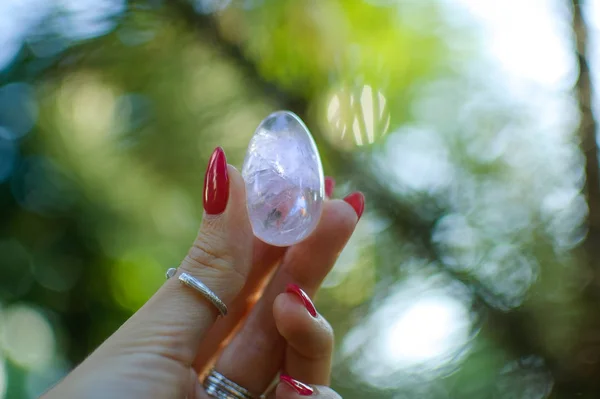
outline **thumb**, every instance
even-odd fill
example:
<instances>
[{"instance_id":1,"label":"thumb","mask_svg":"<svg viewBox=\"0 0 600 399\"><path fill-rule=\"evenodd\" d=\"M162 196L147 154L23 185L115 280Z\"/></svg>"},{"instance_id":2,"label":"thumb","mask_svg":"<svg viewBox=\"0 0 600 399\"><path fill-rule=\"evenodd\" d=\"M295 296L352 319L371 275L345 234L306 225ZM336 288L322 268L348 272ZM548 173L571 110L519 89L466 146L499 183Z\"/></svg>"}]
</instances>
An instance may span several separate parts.
<instances>
[{"instance_id":1,"label":"thumb","mask_svg":"<svg viewBox=\"0 0 600 399\"><path fill-rule=\"evenodd\" d=\"M184 272L200 280L226 304L230 303L244 285L252 257L253 234L247 215L245 189L243 178L235 168L227 164L224 152L220 147L212 153L206 173L204 188L204 215L199 232L191 248L179 267L177 274L168 280L146 304L110 339L120 343L116 347L126 347L131 350L156 352L187 365L191 365L198 349L201 339L214 322L219 314L215 306L194 289L182 284L177 277Z\"/></svg>"}]
</instances>

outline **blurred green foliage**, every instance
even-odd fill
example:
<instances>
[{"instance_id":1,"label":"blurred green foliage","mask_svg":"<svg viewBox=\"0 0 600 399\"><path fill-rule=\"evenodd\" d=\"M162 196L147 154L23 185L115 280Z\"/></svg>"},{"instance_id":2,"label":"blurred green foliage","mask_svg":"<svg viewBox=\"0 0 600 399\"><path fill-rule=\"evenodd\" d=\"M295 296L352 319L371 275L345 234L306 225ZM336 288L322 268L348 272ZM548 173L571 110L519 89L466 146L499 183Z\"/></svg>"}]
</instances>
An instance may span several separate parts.
<instances>
[{"instance_id":1,"label":"blurred green foliage","mask_svg":"<svg viewBox=\"0 0 600 399\"><path fill-rule=\"evenodd\" d=\"M16 57L0 74L0 343L0 398L34 398L102 342L158 288L167 267L177 264L194 236L201 217L202 172L214 146L224 146L231 164L240 166L248 140L261 119L273 110L287 108L304 118L318 142L326 172L338 179L337 197L357 187L367 194L367 211L317 299L319 308L334 326L338 339L333 386L346 398L549 398L597 397L598 345L593 338L600 330L597 301L583 290L592 272L574 250L585 235L586 203L581 193L582 161L575 137L576 118L556 123L564 135L552 136L533 110L488 82L486 71L473 77L464 64L481 66L477 38L468 27L450 23L448 9L436 2L312 1L179 2L106 1L91 11L50 2Z\"/></svg>"}]
</instances>

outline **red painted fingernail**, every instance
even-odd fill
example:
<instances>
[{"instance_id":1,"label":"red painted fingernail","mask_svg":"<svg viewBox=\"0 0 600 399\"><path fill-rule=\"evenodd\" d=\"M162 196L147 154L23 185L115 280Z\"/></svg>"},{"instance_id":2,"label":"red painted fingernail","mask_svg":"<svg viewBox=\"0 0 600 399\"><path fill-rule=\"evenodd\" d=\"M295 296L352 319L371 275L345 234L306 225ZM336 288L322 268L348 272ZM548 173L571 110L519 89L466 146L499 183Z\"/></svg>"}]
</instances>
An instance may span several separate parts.
<instances>
[{"instance_id":1,"label":"red painted fingernail","mask_svg":"<svg viewBox=\"0 0 600 399\"><path fill-rule=\"evenodd\" d=\"M332 177L326 176L325 179L325 193L328 198L331 198L333 191L335 187L336 182L335 181Z\"/></svg>"},{"instance_id":2,"label":"red painted fingernail","mask_svg":"<svg viewBox=\"0 0 600 399\"><path fill-rule=\"evenodd\" d=\"M315 307L313 303L309 297L298 285L289 283L286 288L286 292L293 293L299 296L303 303L305 307L311 315L313 317L317 318L317 312Z\"/></svg>"},{"instance_id":3,"label":"red painted fingernail","mask_svg":"<svg viewBox=\"0 0 600 399\"><path fill-rule=\"evenodd\" d=\"M282 374L280 377L280 381L287 383L291 387L301 396L311 396L314 392L313 388L308 385L298 381L287 375Z\"/></svg>"},{"instance_id":4,"label":"red painted fingernail","mask_svg":"<svg viewBox=\"0 0 600 399\"><path fill-rule=\"evenodd\" d=\"M205 176L204 187L204 208L207 214L214 215L222 213L226 208L229 196L229 178L227 168L227 163L225 153L221 147L217 147L212 154L210 158Z\"/></svg>"},{"instance_id":5,"label":"red painted fingernail","mask_svg":"<svg viewBox=\"0 0 600 399\"><path fill-rule=\"evenodd\" d=\"M358 219L360 219L364 210L365 199L363 194L360 192L355 192L351 194L350 194L344 198L344 201L351 205L355 211L358 217Z\"/></svg>"}]
</instances>

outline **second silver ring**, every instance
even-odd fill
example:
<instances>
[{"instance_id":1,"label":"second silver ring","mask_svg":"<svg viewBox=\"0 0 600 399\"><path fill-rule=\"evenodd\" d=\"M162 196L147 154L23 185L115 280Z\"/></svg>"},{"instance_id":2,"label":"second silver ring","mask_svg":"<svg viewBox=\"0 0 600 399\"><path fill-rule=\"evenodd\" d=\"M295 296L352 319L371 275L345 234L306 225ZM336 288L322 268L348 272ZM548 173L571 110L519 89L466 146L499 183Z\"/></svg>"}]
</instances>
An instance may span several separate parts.
<instances>
[{"instance_id":1,"label":"second silver ring","mask_svg":"<svg viewBox=\"0 0 600 399\"><path fill-rule=\"evenodd\" d=\"M258 397L245 388L232 381L214 369L212 369L204 381L204 387L208 395L214 398L221 399L257 399Z\"/></svg>"}]
</instances>

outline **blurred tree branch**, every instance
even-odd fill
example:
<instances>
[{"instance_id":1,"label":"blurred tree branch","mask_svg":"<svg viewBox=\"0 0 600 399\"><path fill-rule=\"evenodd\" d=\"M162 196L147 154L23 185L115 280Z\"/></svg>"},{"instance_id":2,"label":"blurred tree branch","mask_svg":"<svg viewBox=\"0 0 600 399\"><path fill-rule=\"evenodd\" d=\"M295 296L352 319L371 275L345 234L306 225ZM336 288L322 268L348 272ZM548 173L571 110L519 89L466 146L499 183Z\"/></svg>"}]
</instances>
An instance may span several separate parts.
<instances>
[{"instance_id":1,"label":"blurred tree branch","mask_svg":"<svg viewBox=\"0 0 600 399\"><path fill-rule=\"evenodd\" d=\"M278 86L264 79L258 71L254 62L247 58L240 46L225 39L220 32L217 18L211 16L198 13L194 8L189 0L171 0L171 8L175 13L176 18L182 21L198 33L204 42L208 42L225 57L234 61L237 68L240 69L245 76L249 77L248 83L257 85L260 92L265 94L275 103L286 107L301 115L307 108L308 104L305 99L299 97L295 97L290 94L280 90Z\"/></svg>"},{"instance_id":2,"label":"blurred tree branch","mask_svg":"<svg viewBox=\"0 0 600 399\"><path fill-rule=\"evenodd\" d=\"M591 79L589 61L590 57L589 28L582 11L582 0L572 0L573 28L578 69L578 77L574 89L580 113L579 134L581 142L581 150L585 157L585 180L584 192L586 196L589 214L588 219L588 230L583 246L590 268L594 274L594 283L589 286L588 294L597 301L600 300L600 183L598 153L596 134L598 125L594 117L592 109L593 87ZM600 326L594 326L596 331L600 330ZM600 359L595 359L597 364Z\"/></svg>"},{"instance_id":3,"label":"blurred tree branch","mask_svg":"<svg viewBox=\"0 0 600 399\"><path fill-rule=\"evenodd\" d=\"M581 142L581 150L585 157L585 170L586 180L584 190L586 197L589 211L588 220L588 233L584 244L584 248L594 270L598 269L596 264L600 258L600 184L598 154L596 138L597 124L594 118L592 108L592 85L589 64L589 30L582 12L580 0L571 0L573 20L572 24L575 42L578 71L578 77L574 89L580 113L579 135ZM600 281L596 281L596 287L600 285Z\"/></svg>"},{"instance_id":4,"label":"blurred tree branch","mask_svg":"<svg viewBox=\"0 0 600 399\"><path fill-rule=\"evenodd\" d=\"M565 389L572 392L581 391L582 387L587 385L590 390L595 390L599 389L596 376L600 371L600 359L598 334L600 329L597 313L600 306L600 179L598 153L598 147L596 136L598 125L594 117L592 109L593 87L591 79L589 62L590 56L589 33L590 29L586 22L583 12L581 0L569 0L572 16L572 27L575 53L577 61L577 80L573 88L579 111L580 119L578 130L581 151L585 158L585 183L583 189L587 202L588 209L587 234L581 247L587 265L593 276L593 282L587 286L586 295L587 302L582 317L583 324L577 338L576 350L562 367L565 374L562 382Z\"/></svg>"}]
</instances>

